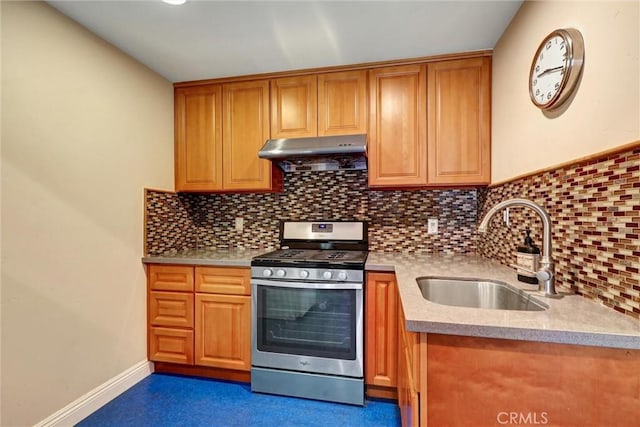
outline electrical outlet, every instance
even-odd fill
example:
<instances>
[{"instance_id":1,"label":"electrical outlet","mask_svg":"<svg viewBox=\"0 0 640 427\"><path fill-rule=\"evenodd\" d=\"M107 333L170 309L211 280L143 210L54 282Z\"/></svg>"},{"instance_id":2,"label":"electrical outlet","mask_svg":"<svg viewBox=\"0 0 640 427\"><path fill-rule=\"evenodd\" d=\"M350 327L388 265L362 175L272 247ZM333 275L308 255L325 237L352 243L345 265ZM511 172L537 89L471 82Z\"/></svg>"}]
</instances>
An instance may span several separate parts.
<instances>
[{"instance_id":1,"label":"electrical outlet","mask_svg":"<svg viewBox=\"0 0 640 427\"><path fill-rule=\"evenodd\" d=\"M437 234L438 232L438 219L436 218L429 218L428 220L427 227L428 225L427 233L430 234Z\"/></svg>"},{"instance_id":2,"label":"electrical outlet","mask_svg":"<svg viewBox=\"0 0 640 427\"><path fill-rule=\"evenodd\" d=\"M243 232L244 224L244 219L241 217L236 217L235 220L235 230L238 232Z\"/></svg>"}]
</instances>

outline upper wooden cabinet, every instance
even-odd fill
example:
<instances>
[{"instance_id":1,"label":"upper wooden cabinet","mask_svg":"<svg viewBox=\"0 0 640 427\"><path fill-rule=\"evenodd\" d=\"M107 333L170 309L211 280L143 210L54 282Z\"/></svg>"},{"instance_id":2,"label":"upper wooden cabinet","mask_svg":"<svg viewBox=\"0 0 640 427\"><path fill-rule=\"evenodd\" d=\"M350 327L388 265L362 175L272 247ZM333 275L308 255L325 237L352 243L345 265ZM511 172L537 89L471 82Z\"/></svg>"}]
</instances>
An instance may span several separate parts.
<instances>
[{"instance_id":1,"label":"upper wooden cabinet","mask_svg":"<svg viewBox=\"0 0 640 427\"><path fill-rule=\"evenodd\" d=\"M317 79L316 75L275 79L271 81L271 133L273 138L313 137L317 135Z\"/></svg>"},{"instance_id":2,"label":"upper wooden cabinet","mask_svg":"<svg viewBox=\"0 0 640 427\"><path fill-rule=\"evenodd\" d=\"M396 64L372 64L370 69L344 67L345 71L320 72L265 76L251 80L244 78L229 78L196 83L177 84L175 94L176 146L175 169L176 191L240 192L245 191L277 191L282 189L282 171L268 160L258 158L257 153L268 138L298 138L335 135L368 134L368 178L370 188L406 188L487 185L490 181L491 95L491 59L487 52L457 55L450 55L418 61L400 61Z\"/></svg>"},{"instance_id":3,"label":"upper wooden cabinet","mask_svg":"<svg viewBox=\"0 0 640 427\"><path fill-rule=\"evenodd\" d=\"M437 62L428 64L428 153L428 180L430 184L488 184L490 180L490 111L491 107L490 96L491 73L490 57L475 58Z\"/></svg>"},{"instance_id":4,"label":"upper wooden cabinet","mask_svg":"<svg viewBox=\"0 0 640 427\"><path fill-rule=\"evenodd\" d=\"M269 82L265 80L237 83L231 83L223 85L223 189L228 191L273 190L277 185L279 171L273 169L271 161L258 158L257 154L259 150L270 136L269 125Z\"/></svg>"},{"instance_id":5,"label":"upper wooden cabinet","mask_svg":"<svg viewBox=\"0 0 640 427\"><path fill-rule=\"evenodd\" d=\"M350 71L274 79L271 82L271 134L273 138L310 137L332 135L361 134L367 132L367 71Z\"/></svg>"},{"instance_id":6,"label":"upper wooden cabinet","mask_svg":"<svg viewBox=\"0 0 640 427\"><path fill-rule=\"evenodd\" d=\"M175 191L211 192L224 191L266 191L279 190L281 183L281 171L272 168L271 161L259 159L257 153L270 135L269 128L269 89L267 80L252 82L175 88Z\"/></svg>"},{"instance_id":7,"label":"upper wooden cabinet","mask_svg":"<svg viewBox=\"0 0 640 427\"><path fill-rule=\"evenodd\" d=\"M432 62L428 64L374 69L370 73L369 185L373 187L392 187L483 185L490 183L490 107L491 61L489 57L473 58Z\"/></svg>"},{"instance_id":8,"label":"upper wooden cabinet","mask_svg":"<svg viewBox=\"0 0 640 427\"><path fill-rule=\"evenodd\" d=\"M175 183L176 191L202 191L222 189L222 181L221 88L219 84L176 89L175 94Z\"/></svg>"},{"instance_id":9,"label":"upper wooden cabinet","mask_svg":"<svg viewBox=\"0 0 640 427\"><path fill-rule=\"evenodd\" d=\"M367 92L367 71L349 71L322 74L318 75L318 136L334 135L363 134L367 133L367 115L368 111Z\"/></svg>"},{"instance_id":10,"label":"upper wooden cabinet","mask_svg":"<svg viewBox=\"0 0 640 427\"><path fill-rule=\"evenodd\" d=\"M370 95L370 121L368 146L369 186L395 187L427 185L427 181L426 80L426 65L410 65L408 66L388 67L371 70L369 75Z\"/></svg>"}]
</instances>

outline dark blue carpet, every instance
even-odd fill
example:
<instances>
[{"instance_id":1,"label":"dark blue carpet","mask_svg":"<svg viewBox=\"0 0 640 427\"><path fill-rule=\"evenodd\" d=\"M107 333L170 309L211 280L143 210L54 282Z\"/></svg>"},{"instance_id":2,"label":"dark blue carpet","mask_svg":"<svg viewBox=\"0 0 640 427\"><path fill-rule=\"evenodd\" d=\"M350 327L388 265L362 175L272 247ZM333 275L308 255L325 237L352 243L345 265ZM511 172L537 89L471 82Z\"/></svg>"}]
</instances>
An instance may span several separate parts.
<instances>
[{"instance_id":1,"label":"dark blue carpet","mask_svg":"<svg viewBox=\"0 0 640 427\"><path fill-rule=\"evenodd\" d=\"M249 384L237 383L160 374L152 374L79 423L78 426L115 426L119 427L134 426L257 426L261 427L310 426L341 426L400 426L399 410L394 402L370 400L362 407L255 393L251 392Z\"/></svg>"}]
</instances>

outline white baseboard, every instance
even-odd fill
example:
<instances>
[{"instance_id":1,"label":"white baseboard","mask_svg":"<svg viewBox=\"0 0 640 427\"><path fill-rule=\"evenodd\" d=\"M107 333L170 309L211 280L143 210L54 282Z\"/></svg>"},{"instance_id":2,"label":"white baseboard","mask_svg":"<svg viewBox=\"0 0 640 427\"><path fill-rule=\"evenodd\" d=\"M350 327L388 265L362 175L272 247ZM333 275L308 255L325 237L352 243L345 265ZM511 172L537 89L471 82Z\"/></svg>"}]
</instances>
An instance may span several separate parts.
<instances>
[{"instance_id":1,"label":"white baseboard","mask_svg":"<svg viewBox=\"0 0 640 427\"><path fill-rule=\"evenodd\" d=\"M74 425L94 412L144 378L153 373L153 363L145 360L140 362L123 372L107 381L45 419L34 425L34 427L45 427L70 426Z\"/></svg>"}]
</instances>

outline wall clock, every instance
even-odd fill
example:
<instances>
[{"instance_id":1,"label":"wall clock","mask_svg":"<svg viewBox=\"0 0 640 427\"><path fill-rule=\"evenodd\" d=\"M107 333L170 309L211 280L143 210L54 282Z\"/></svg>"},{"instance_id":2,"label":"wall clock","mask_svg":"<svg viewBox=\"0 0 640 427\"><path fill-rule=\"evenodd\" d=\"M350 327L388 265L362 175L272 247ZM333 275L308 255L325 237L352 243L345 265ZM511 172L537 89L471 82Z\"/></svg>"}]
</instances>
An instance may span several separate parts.
<instances>
[{"instance_id":1,"label":"wall clock","mask_svg":"<svg viewBox=\"0 0 640 427\"><path fill-rule=\"evenodd\" d=\"M529 78L529 89L530 97L534 105L543 110L552 110L557 108L565 102L576 88L577 82L581 72L584 60L584 43L582 35L578 30L571 28L557 29L544 38L537 50L532 61Z\"/></svg>"}]
</instances>

